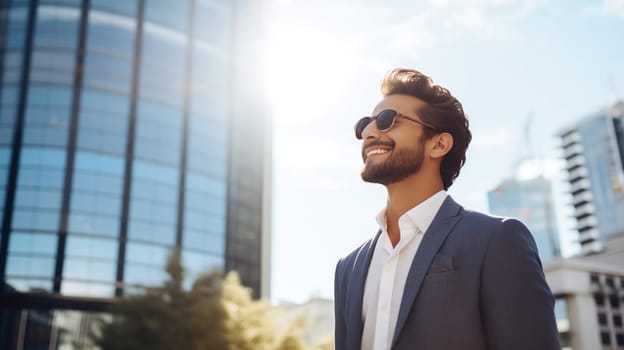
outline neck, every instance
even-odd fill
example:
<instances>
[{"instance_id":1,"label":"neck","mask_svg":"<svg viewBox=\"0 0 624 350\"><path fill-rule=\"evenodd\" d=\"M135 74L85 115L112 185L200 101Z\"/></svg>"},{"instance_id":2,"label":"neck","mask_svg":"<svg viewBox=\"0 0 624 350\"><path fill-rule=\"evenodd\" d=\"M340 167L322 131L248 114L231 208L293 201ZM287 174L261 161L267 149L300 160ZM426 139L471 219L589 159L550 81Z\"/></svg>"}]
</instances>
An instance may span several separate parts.
<instances>
[{"instance_id":1,"label":"neck","mask_svg":"<svg viewBox=\"0 0 624 350\"><path fill-rule=\"evenodd\" d=\"M394 183L386 186L388 195L386 210L386 219L388 230L388 234L394 247L400 239L400 233L398 225L399 218L407 211L416 206L443 189L443 185L439 176L432 177L422 173L418 173L411 176L400 182Z\"/></svg>"}]
</instances>

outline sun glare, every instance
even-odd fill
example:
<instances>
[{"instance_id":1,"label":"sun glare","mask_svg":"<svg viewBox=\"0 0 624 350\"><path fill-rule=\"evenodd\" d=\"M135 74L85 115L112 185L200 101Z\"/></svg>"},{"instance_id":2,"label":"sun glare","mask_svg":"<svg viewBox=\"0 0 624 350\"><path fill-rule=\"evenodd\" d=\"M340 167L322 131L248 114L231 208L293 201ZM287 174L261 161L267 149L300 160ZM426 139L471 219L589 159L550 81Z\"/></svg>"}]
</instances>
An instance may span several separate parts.
<instances>
[{"instance_id":1,"label":"sun glare","mask_svg":"<svg viewBox=\"0 0 624 350\"><path fill-rule=\"evenodd\" d=\"M313 118L322 106L339 99L354 67L348 48L330 35L310 28L275 26L269 30L269 37L266 52L268 93L271 104L277 118L284 117L292 118L295 111L297 120Z\"/></svg>"}]
</instances>

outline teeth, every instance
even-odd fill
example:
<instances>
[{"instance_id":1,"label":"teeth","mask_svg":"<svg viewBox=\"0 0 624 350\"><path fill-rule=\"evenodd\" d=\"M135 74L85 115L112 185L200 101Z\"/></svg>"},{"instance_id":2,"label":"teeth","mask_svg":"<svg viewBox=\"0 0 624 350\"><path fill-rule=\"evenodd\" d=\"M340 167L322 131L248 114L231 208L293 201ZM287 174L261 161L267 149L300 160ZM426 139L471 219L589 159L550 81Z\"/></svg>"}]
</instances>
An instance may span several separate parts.
<instances>
[{"instance_id":1,"label":"teeth","mask_svg":"<svg viewBox=\"0 0 624 350\"><path fill-rule=\"evenodd\" d=\"M388 151L384 149L373 149L366 153L367 157L374 154L380 154L387 153Z\"/></svg>"}]
</instances>

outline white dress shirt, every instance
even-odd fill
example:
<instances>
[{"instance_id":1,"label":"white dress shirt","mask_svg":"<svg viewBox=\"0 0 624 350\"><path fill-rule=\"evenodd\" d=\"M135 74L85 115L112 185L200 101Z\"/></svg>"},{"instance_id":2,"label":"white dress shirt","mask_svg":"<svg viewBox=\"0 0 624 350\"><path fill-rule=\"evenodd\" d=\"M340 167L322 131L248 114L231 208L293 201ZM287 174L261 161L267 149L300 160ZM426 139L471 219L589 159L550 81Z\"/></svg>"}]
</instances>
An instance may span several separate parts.
<instances>
[{"instance_id":1,"label":"white dress shirt","mask_svg":"<svg viewBox=\"0 0 624 350\"><path fill-rule=\"evenodd\" d=\"M422 238L448 194L442 190L408 211L399 218L400 240L394 248L387 233L386 212L385 208L377 215L377 221L382 231L375 247L365 283L362 311L364 325L361 350L385 350L390 348L397 320L404 288L409 270Z\"/></svg>"}]
</instances>

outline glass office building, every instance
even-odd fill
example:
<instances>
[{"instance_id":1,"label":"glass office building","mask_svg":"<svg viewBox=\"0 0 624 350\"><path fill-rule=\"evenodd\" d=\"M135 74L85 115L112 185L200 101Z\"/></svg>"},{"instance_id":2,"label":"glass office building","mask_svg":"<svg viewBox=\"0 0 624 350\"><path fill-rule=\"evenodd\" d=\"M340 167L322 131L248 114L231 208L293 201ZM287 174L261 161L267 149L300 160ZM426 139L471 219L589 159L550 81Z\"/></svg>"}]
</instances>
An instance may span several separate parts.
<instances>
[{"instance_id":1,"label":"glass office building","mask_svg":"<svg viewBox=\"0 0 624 350\"><path fill-rule=\"evenodd\" d=\"M570 189L581 249L581 253L588 254L601 251L606 238L624 233L624 174L624 102L619 102L579 121L575 124L561 131L560 134Z\"/></svg>"},{"instance_id":2,"label":"glass office building","mask_svg":"<svg viewBox=\"0 0 624 350\"><path fill-rule=\"evenodd\" d=\"M91 311L103 311L110 300L132 293L134 286L159 285L166 277L163 267L172 247L180 247L189 282L198 273L215 267L240 272L243 283L252 287L255 297L268 292L268 198L270 139L268 121L258 85L256 42L252 36L261 31L255 2L211 0L0 0L0 272L3 284L0 348L38 348L40 342L59 346L72 337L71 328L58 332L59 322L79 328Z\"/></svg>"},{"instance_id":3,"label":"glass office building","mask_svg":"<svg viewBox=\"0 0 624 350\"><path fill-rule=\"evenodd\" d=\"M551 182L545 178L540 176L535 178L526 180L508 179L504 181L492 191L488 192L489 211L496 215L520 218L532 233L537 245L540 257L544 263L560 256L560 247L553 202Z\"/></svg>"}]
</instances>

